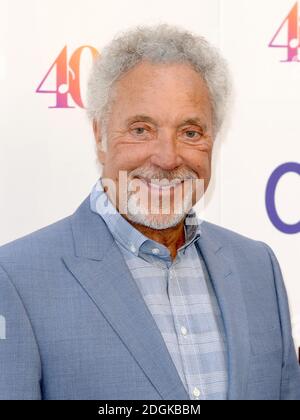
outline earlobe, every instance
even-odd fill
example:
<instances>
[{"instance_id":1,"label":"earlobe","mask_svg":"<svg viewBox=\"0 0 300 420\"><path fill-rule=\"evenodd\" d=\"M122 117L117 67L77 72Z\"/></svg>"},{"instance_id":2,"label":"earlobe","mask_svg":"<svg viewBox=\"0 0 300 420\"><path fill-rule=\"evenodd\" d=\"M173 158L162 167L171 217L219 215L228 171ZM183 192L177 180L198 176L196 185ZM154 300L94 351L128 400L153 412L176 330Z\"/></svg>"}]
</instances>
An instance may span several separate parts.
<instances>
[{"instance_id":1,"label":"earlobe","mask_svg":"<svg viewBox=\"0 0 300 420\"><path fill-rule=\"evenodd\" d=\"M97 154L99 160L101 164L104 164L105 162L105 157L106 155L103 149L103 144L102 140L101 129L99 124L95 119L93 122L93 130L96 144Z\"/></svg>"},{"instance_id":2,"label":"earlobe","mask_svg":"<svg viewBox=\"0 0 300 420\"><path fill-rule=\"evenodd\" d=\"M98 156L100 162L103 166L105 164L105 160L106 154L104 150L103 149L102 141L100 140L98 143L97 141Z\"/></svg>"},{"instance_id":3,"label":"earlobe","mask_svg":"<svg viewBox=\"0 0 300 420\"><path fill-rule=\"evenodd\" d=\"M98 144L99 140L101 141L101 130L99 126L99 123L95 120L93 120L93 130L96 143Z\"/></svg>"}]
</instances>

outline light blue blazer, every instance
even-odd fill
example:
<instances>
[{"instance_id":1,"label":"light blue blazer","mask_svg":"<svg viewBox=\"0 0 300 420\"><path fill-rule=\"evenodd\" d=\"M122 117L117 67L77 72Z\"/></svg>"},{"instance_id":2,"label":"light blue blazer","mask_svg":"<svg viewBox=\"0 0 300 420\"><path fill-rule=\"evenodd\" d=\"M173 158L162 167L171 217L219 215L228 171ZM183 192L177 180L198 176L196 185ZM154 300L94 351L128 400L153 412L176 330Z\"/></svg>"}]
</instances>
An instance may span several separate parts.
<instances>
[{"instance_id":1,"label":"light blue blazer","mask_svg":"<svg viewBox=\"0 0 300 420\"><path fill-rule=\"evenodd\" d=\"M173 400L187 400L189 397L180 379L160 333L118 248L102 219L90 210L88 196L74 214L38 231L0 247L0 315L5 319L6 334L0 338L0 399L18 399ZM199 246L208 268L224 320L228 346L229 400L249 399L300 399L300 372L292 339L287 298L278 262L269 246L204 221Z\"/></svg>"}]
</instances>

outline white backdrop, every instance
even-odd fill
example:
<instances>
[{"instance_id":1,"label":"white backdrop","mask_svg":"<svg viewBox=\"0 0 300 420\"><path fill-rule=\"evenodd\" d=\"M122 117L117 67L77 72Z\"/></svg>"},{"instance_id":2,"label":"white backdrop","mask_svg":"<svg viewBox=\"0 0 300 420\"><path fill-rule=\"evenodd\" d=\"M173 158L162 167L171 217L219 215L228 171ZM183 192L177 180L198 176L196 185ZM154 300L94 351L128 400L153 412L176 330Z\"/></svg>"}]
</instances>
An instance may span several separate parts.
<instances>
[{"instance_id":1,"label":"white backdrop","mask_svg":"<svg viewBox=\"0 0 300 420\"><path fill-rule=\"evenodd\" d=\"M258 0L154 0L150 1L132 0L111 0L107 2L96 0L48 0L38 1L0 0L0 211L1 217L0 244L4 244L72 213L88 194L98 175L95 159L92 131L83 109L76 104L69 95L67 103L75 108L52 108L56 103L56 93L37 93L36 90L65 46L67 47L67 62L64 68L68 71L68 61L79 47L89 45L101 51L102 46L118 32L133 25L164 22L178 24L205 36L220 48L230 64L234 79L236 96L231 123L217 141L214 156L214 174L206 199L205 218L253 238L267 242L274 250L282 267L290 302L295 343L300 346L300 277L299 273L300 233L288 234L277 229L268 216L265 203L265 193L268 180L277 166L289 162L300 162L300 130L299 119L300 97L300 62L282 62L293 50L289 48L272 48L268 45L279 31L272 44L287 45L288 39L295 38L291 45L298 47L300 6L296 17L295 0L262 1ZM296 224L300 217L300 192L299 173L284 174L278 185L275 198L278 213L285 223ZM85 97L87 76L91 63L91 54L86 48L82 54L80 84L83 101ZM56 90L57 67L53 67L43 85L43 90ZM279 28L289 14L289 19Z\"/></svg>"}]
</instances>

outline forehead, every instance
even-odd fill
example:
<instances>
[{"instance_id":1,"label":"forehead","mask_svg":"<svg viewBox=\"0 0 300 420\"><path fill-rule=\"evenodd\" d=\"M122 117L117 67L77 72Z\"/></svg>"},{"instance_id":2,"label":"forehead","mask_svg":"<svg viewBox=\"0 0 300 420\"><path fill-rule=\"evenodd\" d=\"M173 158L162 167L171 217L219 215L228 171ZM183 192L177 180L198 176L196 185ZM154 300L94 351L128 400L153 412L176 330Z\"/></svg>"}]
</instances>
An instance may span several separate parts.
<instances>
[{"instance_id":1,"label":"forehead","mask_svg":"<svg viewBox=\"0 0 300 420\"><path fill-rule=\"evenodd\" d=\"M130 70L115 83L113 93L113 97L114 107L116 111L122 111L122 115L127 115L132 112L146 114L155 110L173 114L198 110L205 114L209 114L211 106L209 91L205 82L199 73L194 70L191 65L184 63L151 63L147 61L143 61Z\"/></svg>"}]
</instances>

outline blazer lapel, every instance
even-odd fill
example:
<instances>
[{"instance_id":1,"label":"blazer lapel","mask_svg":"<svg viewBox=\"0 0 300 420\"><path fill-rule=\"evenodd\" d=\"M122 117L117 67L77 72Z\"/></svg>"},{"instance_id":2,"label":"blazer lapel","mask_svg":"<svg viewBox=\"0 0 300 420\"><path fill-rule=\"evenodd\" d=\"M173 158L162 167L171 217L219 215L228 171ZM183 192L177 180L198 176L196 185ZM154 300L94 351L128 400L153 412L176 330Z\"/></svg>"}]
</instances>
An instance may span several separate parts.
<instances>
[{"instance_id":1,"label":"blazer lapel","mask_svg":"<svg viewBox=\"0 0 300 420\"><path fill-rule=\"evenodd\" d=\"M178 400L188 400L189 397L182 383L158 328L130 272L118 247L100 216L92 212L89 207L89 199L87 198L72 217L72 226L75 248L75 256L71 255L63 257L65 264L118 335L163 399Z\"/></svg>"},{"instance_id":2,"label":"blazer lapel","mask_svg":"<svg viewBox=\"0 0 300 420\"><path fill-rule=\"evenodd\" d=\"M228 370L229 380L228 399L233 400L238 400L245 399L249 364L250 350L250 345L246 307L242 291L241 284L243 273L238 273L234 263L234 256L230 254L230 249L228 245L220 243L219 239L214 236L213 230L209 227L209 223L203 222L201 228L201 235L198 241L199 248L207 266L210 276L221 311L224 323L228 354Z\"/></svg>"}]
</instances>

